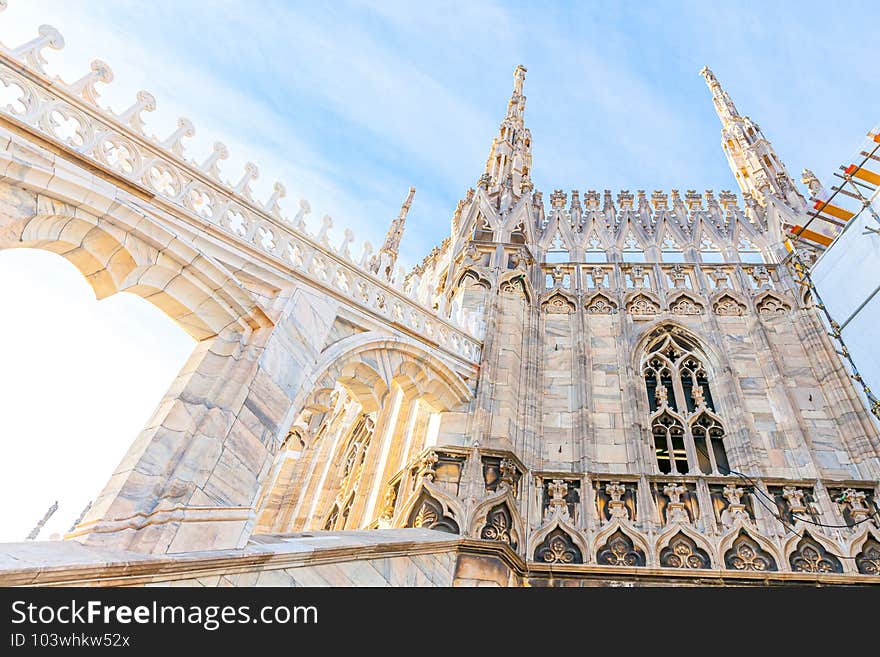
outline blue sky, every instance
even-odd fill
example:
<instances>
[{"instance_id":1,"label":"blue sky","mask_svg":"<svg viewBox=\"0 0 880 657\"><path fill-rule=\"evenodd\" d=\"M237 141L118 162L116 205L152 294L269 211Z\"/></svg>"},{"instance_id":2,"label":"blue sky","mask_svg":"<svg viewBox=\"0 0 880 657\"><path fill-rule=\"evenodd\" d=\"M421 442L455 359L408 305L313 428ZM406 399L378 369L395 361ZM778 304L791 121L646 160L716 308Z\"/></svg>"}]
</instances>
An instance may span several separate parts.
<instances>
[{"instance_id":1,"label":"blue sky","mask_svg":"<svg viewBox=\"0 0 880 657\"><path fill-rule=\"evenodd\" d=\"M410 264L445 236L454 204L477 179L510 92L514 65L526 64L527 122L534 136L534 178L538 189L721 189L735 186L719 145L719 125L699 70L708 63L744 112L760 124L793 174L808 166L825 180L876 120L877 76L876 4L852 2L829 12L830 3L596 2L592 3L228 2L29 1L26 12L57 24L69 45L51 58L79 75L94 55L106 59L117 73L110 104L122 109L142 86L157 95L159 108L147 123L162 135L170 133L179 112L192 118L198 129L190 150L201 159L217 137L229 142L234 154L224 171L236 181L245 159L261 165L260 186L266 197L276 177L285 181L292 215L298 196L310 198L316 219L328 212L340 227L353 226L359 239L378 241L412 183L418 190L403 251Z\"/></svg>"},{"instance_id":2,"label":"blue sky","mask_svg":"<svg viewBox=\"0 0 880 657\"><path fill-rule=\"evenodd\" d=\"M759 123L794 176L806 165L826 183L878 119L877 3L743 2L550 3L546 2L245 2L239 1L13 0L0 17L0 41L11 47L32 38L41 22L60 28L68 44L62 52L47 52L51 71L70 81L81 76L95 57L108 61L117 79L103 90L103 102L120 112L142 88L156 95L158 110L146 116L148 131L167 137L183 114L197 125L187 153L200 162L218 139L227 143L232 155L222 166L225 177L237 181L247 160L260 165L257 198L267 198L276 179L289 189L282 205L292 217L300 196L311 200L313 227L325 212L335 218L334 242L351 226L359 239L379 243L411 184L418 188L402 247L404 263L413 264L447 235L454 205L479 176L512 87L512 70L520 62L528 67L526 121L533 134L533 178L538 189L715 189L736 188L720 146L719 124L699 68L709 64L743 112ZM68 500L58 527L62 532L107 478L192 347L192 341L142 300L124 295L97 302L73 268L56 256L0 253L0 307L16 307L24 321L0 327L2 343L20 345L19 354L44 354L50 337L33 329L39 323L66 327L49 355L5 362L3 398L10 402L0 434L15 434L22 464L43 457L62 433L67 463L78 461L76 471L14 468L2 476L2 494L23 497L9 540L23 534L56 496ZM88 385L69 375L84 363L68 357L77 347L92 360ZM46 417L45 406L64 403L60 418ZM107 414L96 401L113 394L113 414ZM131 394L120 395L122 378ZM117 338L110 354L107 335Z\"/></svg>"}]
</instances>

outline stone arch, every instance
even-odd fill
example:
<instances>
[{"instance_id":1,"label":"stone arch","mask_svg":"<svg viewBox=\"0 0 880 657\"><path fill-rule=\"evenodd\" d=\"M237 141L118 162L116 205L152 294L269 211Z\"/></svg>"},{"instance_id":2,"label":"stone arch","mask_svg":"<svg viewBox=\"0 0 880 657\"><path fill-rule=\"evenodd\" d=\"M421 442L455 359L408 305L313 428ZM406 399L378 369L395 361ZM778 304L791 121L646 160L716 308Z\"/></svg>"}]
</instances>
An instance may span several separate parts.
<instances>
[{"instance_id":1,"label":"stone arch","mask_svg":"<svg viewBox=\"0 0 880 657\"><path fill-rule=\"evenodd\" d=\"M637 567L649 565L653 561L650 547L647 541L641 534L619 519L615 519L594 536L595 556L596 563L600 565L611 565ZM620 539L625 539L623 544Z\"/></svg>"},{"instance_id":2,"label":"stone arch","mask_svg":"<svg viewBox=\"0 0 880 657\"><path fill-rule=\"evenodd\" d=\"M744 299L736 292L728 289L717 291L709 298L709 304L716 315L729 317L734 316L744 316L748 307Z\"/></svg>"},{"instance_id":3,"label":"stone arch","mask_svg":"<svg viewBox=\"0 0 880 657\"><path fill-rule=\"evenodd\" d=\"M847 554L855 565L856 570L862 574L880 576L880 530L866 522L861 531L857 532L849 542Z\"/></svg>"},{"instance_id":4,"label":"stone arch","mask_svg":"<svg viewBox=\"0 0 880 657\"><path fill-rule=\"evenodd\" d=\"M658 315L662 312L660 302L655 294L644 289L629 291L624 298L624 307L628 313L638 315Z\"/></svg>"},{"instance_id":5,"label":"stone arch","mask_svg":"<svg viewBox=\"0 0 880 657\"><path fill-rule=\"evenodd\" d=\"M370 364L362 361L350 361L340 367L336 376L336 382L346 388L349 392L360 404L364 412L370 413L378 410L389 390L389 386L385 377Z\"/></svg>"},{"instance_id":6,"label":"stone arch","mask_svg":"<svg viewBox=\"0 0 880 657\"><path fill-rule=\"evenodd\" d=\"M464 520L464 514L458 503L429 482L424 481L421 485L400 510L398 517L402 522L402 527L419 527L457 534L461 533Z\"/></svg>"},{"instance_id":7,"label":"stone arch","mask_svg":"<svg viewBox=\"0 0 880 657\"><path fill-rule=\"evenodd\" d=\"M488 278L481 274L476 270L472 268L467 268L459 274L454 285L450 287L450 290L456 290L461 287L464 283L471 281L476 285L483 287L487 290L491 288L491 283Z\"/></svg>"},{"instance_id":8,"label":"stone arch","mask_svg":"<svg viewBox=\"0 0 880 657\"><path fill-rule=\"evenodd\" d=\"M307 410L316 413L324 413L330 410L334 404L333 394L334 392L333 388L325 387L314 390L311 396L308 404L303 407L303 411Z\"/></svg>"},{"instance_id":9,"label":"stone arch","mask_svg":"<svg viewBox=\"0 0 880 657\"><path fill-rule=\"evenodd\" d=\"M71 262L84 277L99 300L123 291L140 296L159 308L197 340L203 340L235 326L243 333L272 324L267 316L233 276L218 263L146 217L121 205L99 217L83 209L38 195L35 213L0 227L5 229L6 235L0 242L0 248L33 248L55 253Z\"/></svg>"},{"instance_id":10,"label":"stone arch","mask_svg":"<svg viewBox=\"0 0 880 657\"><path fill-rule=\"evenodd\" d=\"M578 533L565 528L559 520L556 520L548 526L540 537L536 536L533 549L530 553L532 560L539 563L568 565L584 563L589 553L578 539Z\"/></svg>"},{"instance_id":11,"label":"stone arch","mask_svg":"<svg viewBox=\"0 0 880 657\"><path fill-rule=\"evenodd\" d=\"M632 238L636 241L641 251L646 253L653 245L653 241L639 221L633 220L633 217L625 217L618 227L616 235L613 240L613 245L623 253L628 240Z\"/></svg>"},{"instance_id":12,"label":"stone arch","mask_svg":"<svg viewBox=\"0 0 880 657\"><path fill-rule=\"evenodd\" d=\"M716 563L727 569L760 572L777 571L782 568L782 560L777 546L770 540L755 530L749 523L745 523L742 519L737 519L731 529L720 538L715 555ZM743 550L743 545L748 546L754 554L753 558ZM768 556L772 561L772 567L762 567ZM742 539L747 538L753 545ZM766 554L760 554L759 550ZM754 546L758 547L757 551Z\"/></svg>"},{"instance_id":13,"label":"stone arch","mask_svg":"<svg viewBox=\"0 0 880 657\"><path fill-rule=\"evenodd\" d=\"M782 550L786 569L795 572L844 572L847 566L836 556L842 554L840 546L835 542L820 533L804 529L803 521L798 521L795 526L802 531L793 535L786 541ZM800 562L806 569L808 561L813 563L813 570L798 570ZM817 559L813 562L812 553L806 553L805 547L817 553Z\"/></svg>"},{"instance_id":14,"label":"stone arch","mask_svg":"<svg viewBox=\"0 0 880 657\"><path fill-rule=\"evenodd\" d=\"M480 539L498 541L508 544L515 551L522 548L522 540L525 535L522 520L516 508L515 500L510 490L506 488L501 494L492 496L479 504L473 511L470 526L470 535ZM498 521L500 517L496 512L500 509L506 511L505 520L510 524L504 528Z\"/></svg>"},{"instance_id":15,"label":"stone arch","mask_svg":"<svg viewBox=\"0 0 880 657\"><path fill-rule=\"evenodd\" d=\"M413 369L407 366L401 368L407 362L415 364L419 371L416 379L410 378L418 389L425 391L439 411L449 410L467 402L471 396L471 391L462 378L437 356L429 352L412 339L400 336L389 336L371 331L350 336L333 344L324 351L320 360L307 379L294 403L294 408L298 410L312 402L313 391L332 388L340 377L346 377L347 386L354 386L375 401L377 395L372 391L364 391L364 385L378 385L382 391L387 392L393 379L400 374L413 373ZM361 380L358 375L366 377Z\"/></svg>"},{"instance_id":16,"label":"stone arch","mask_svg":"<svg viewBox=\"0 0 880 657\"><path fill-rule=\"evenodd\" d=\"M575 312L578 306L577 301L575 296L566 290L561 288L554 288L542 294L539 300L539 304L544 312L550 314L570 314Z\"/></svg>"},{"instance_id":17,"label":"stone arch","mask_svg":"<svg viewBox=\"0 0 880 657\"><path fill-rule=\"evenodd\" d=\"M306 449L291 462L292 454L280 452L275 456L276 471L284 475L265 478L261 499L274 501L260 512L259 531L287 531L308 521L309 515L303 511L310 505L318 512L325 512L326 494L333 483L328 459L334 459L335 446L358 420L354 416L370 415L377 432L371 436L370 454L397 453L407 426L404 418L414 402L425 402L424 412L430 415L462 407L470 398L471 392L460 376L436 355L429 352L410 338L384 335L377 332L363 332L346 337L328 346L305 379L288 413L288 426L307 421L311 430L317 433ZM352 509L352 520L362 524L371 521L382 485L386 483L386 462L377 457L370 459L357 477L358 497ZM342 390L358 406L328 414L330 408L345 409L331 400ZM296 490L289 485L293 481L304 483ZM329 444L319 437L326 428ZM464 517L458 512L456 520L460 527ZM287 460L282 469L276 465Z\"/></svg>"},{"instance_id":18,"label":"stone arch","mask_svg":"<svg viewBox=\"0 0 880 657\"><path fill-rule=\"evenodd\" d=\"M570 256L573 256L578 241L575 233L572 229L570 221L566 219L562 211L553 208L550 213L547 223L542 230L541 236L537 241L537 245L544 254L554 250L558 240L562 247Z\"/></svg>"},{"instance_id":19,"label":"stone arch","mask_svg":"<svg viewBox=\"0 0 880 657\"><path fill-rule=\"evenodd\" d=\"M791 303L781 295L771 290L765 290L758 293L753 300L754 306L759 317L766 320L771 320L785 316L792 308Z\"/></svg>"},{"instance_id":20,"label":"stone arch","mask_svg":"<svg viewBox=\"0 0 880 657\"><path fill-rule=\"evenodd\" d=\"M534 299L536 295L531 283L526 275L521 271L511 271L501 276L498 281L498 286L499 292L503 292L511 290L517 290L525 297L526 301L530 303L532 299Z\"/></svg>"},{"instance_id":21,"label":"stone arch","mask_svg":"<svg viewBox=\"0 0 880 657\"><path fill-rule=\"evenodd\" d=\"M663 332L667 331L675 335L680 335L694 344L697 349L708 360L705 364L711 368L710 374L716 375L722 370L722 361L720 355L709 340L705 339L692 329L673 319L663 319L654 322L645 327L637 339L630 358L634 371L640 371L641 361L651 342L657 339Z\"/></svg>"},{"instance_id":22,"label":"stone arch","mask_svg":"<svg viewBox=\"0 0 880 657\"><path fill-rule=\"evenodd\" d=\"M549 544L552 534L558 530L567 535L568 539L577 547L580 552L582 563L586 563L590 555L589 544L580 531L564 518L555 515L551 520L535 531L528 537L528 544L526 548L526 558L538 561L535 557L537 550L544 544Z\"/></svg>"},{"instance_id":23,"label":"stone arch","mask_svg":"<svg viewBox=\"0 0 880 657\"><path fill-rule=\"evenodd\" d=\"M714 564L713 554L715 551L706 538L687 523L675 522L668 526L656 539L654 552L659 566L663 567L664 559L681 561L682 566L674 566L670 563L669 567L694 568L711 568ZM670 554L676 551L676 544L682 541L680 537L684 537L689 548L693 548L690 554ZM706 565L696 565L699 561Z\"/></svg>"},{"instance_id":24,"label":"stone arch","mask_svg":"<svg viewBox=\"0 0 880 657\"><path fill-rule=\"evenodd\" d=\"M653 239L654 244L662 254L672 251L681 253L683 256L687 249L692 248L691 240L684 233L676 221L671 220L668 214L662 213L658 218L657 226L655 228ZM665 247L667 240L671 240L676 248L674 249L666 249ZM663 262L668 262L664 258Z\"/></svg>"},{"instance_id":25,"label":"stone arch","mask_svg":"<svg viewBox=\"0 0 880 657\"><path fill-rule=\"evenodd\" d=\"M584 304L587 314L595 315L612 314L616 313L618 308L617 302L609 296L600 291L598 291L584 298Z\"/></svg>"},{"instance_id":26,"label":"stone arch","mask_svg":"<svg viewBox=\"0 0 880 657\"><path fill-rule=\"evenodd\" d=\"M702 315L705 309L705 303L695 294L685 290L679 290L668 295L667 300L668 311L676 315L689 316Z\"/></svg>"},{"instance_id":27,"label":"stone arch","mask_svg":"<svg viewBox=\"0 0 880 657\"><path fill-rule=\"evenodd\" d=\"M512 211L502 218L502 223L499 241L502 242L513 243L519 226L522 226L522 232L524 237L525 243L530 244L534 242L534 232L533 228L535 221L531 204L522 201L527 197L523 196Z\"/></svg>"}]
</instances>

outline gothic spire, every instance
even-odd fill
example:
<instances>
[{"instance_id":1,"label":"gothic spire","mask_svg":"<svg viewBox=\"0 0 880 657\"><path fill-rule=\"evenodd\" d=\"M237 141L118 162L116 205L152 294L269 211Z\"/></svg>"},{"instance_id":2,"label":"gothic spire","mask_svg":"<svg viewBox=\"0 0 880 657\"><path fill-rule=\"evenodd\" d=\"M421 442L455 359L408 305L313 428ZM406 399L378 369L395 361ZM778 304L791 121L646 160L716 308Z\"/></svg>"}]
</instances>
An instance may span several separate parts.
<instances>
[{"instance_id":1,"label":"gothic spire","mask_svg":"<svg viewBox=\"0 0 880 657\"><path fill-rule=\"evenodd\" d=\"M805 201L797 189L785 166L759 128L749 117L740 115L730 95L725 91L712 71L706 66L699 72L704 78L712 94L716 112L722 124L722 147L737 181L744 194L748 194L765 206L770 195L774 196L795 209L803 209Z\"/></svg>"},{"instance_id":2,"label":"gothic spire","mask_svg":"<svg viewBox=\"0 0 880 657\"><path fill-rule=\"evenodd\" d=\"M712 71L706 65L699 71L706 81L712 94L716 110L723 123L741 118L735 105L729 95L723 88Z\"/></svg>"},{"instance_id":3,"label":"gothic spire","mask_svg":"<svg viewBox=\"0 0 880 657\"><path fill-rule=\"evenodd\" d=\"M400 243L405 229L406 218L415 193L415 187L411 186L397 217L391 223L382 246L378 254L373 260L373 271L388 278L392 275L398 255Z\"/></svg>"},{"instance_id":4,"label":"gothic spire","mask_svg":"<svg viewBox=\"0 0 880 657\"><path fill-rule=\"evenodd\" d=\"M527 69L519 64L514 71L514 88L508 104L506 115L500 126L498 134L493 141L482 179L485 187L492 191L498 191L510 179L513 195L518 196L531 189L530 175L531 165L531 134L524 124L525 97L523 93L523 85Z\"/></svg>"}]
</instances>

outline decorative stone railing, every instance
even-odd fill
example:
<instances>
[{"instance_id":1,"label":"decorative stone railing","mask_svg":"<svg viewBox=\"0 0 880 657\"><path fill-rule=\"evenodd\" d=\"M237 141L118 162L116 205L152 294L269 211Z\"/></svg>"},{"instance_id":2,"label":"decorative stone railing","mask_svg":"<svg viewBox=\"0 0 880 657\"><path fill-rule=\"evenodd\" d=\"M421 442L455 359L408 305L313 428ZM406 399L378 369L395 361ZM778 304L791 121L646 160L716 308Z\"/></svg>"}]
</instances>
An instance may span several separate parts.
<instances>
[{"instance_id":1,"label":"decorative stone railing","mask_svg":"<svg viewBox=\"0 0 880 657\"><path fill-rule=\"evenodd\" d=\"M617 294L640 290L662 293L684 291L695 293L714 293L724 289L750 296L765 290L778 290L781 286L780 277L787 276L787 270L784 266L768 264L730 263L607 263L547 263L541 265L543 289L547 290L556 287L575 293L592 293L598 291Z\"/></svg>"},{"instance_id":2,"label":"decorative stone railing","mask_svg":"<svg viewBox=\"0 0 880 657\"><path fill-rule=\"evenodd\" d=\"M185 157L183 140L194 135L194 126L187 118L181 118L175 131L165 139L147 136L142 114L157 109L154 97L146 91L139 92L134 103L120 114L99 106L97 84L111 82L114 76L106 63L94 60L88 73L72 83L47 76L43 54L45 48L61 49L65 42L57 29L44 25L35 39L15 48L0 47L0 115L37 134L164 200L197 225L206 224L221 228L228 236L266 252L320 288L327 288L395 326L470 362L478 362L481 342L403 292L403 276L391 281L380 278L368 269L373 248L367 241L358 257L350 252L355 235L347 229L338 248L331 247L328 234L334 221L326 214L317 235L308 235L304 219L312 209L304 198L292 220L282 215L279 201L286 195L284 186L276 181L272 195L263 203L254 199L250 183L259 176L257 167L249 162L237 183L223 181L218 163L229 156L224 144L215 142L213 151L200 165ZM0 0L0 12L6 7Z\"/></svg>"}]
</instances>

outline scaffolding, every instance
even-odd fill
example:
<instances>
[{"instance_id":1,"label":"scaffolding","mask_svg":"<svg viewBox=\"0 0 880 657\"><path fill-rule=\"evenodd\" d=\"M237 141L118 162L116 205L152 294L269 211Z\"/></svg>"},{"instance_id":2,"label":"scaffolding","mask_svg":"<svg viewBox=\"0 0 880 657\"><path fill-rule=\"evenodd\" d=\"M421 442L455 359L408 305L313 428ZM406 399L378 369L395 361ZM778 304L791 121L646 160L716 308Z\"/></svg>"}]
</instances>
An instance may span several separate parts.
<instances>
[{"instance_id":1,"label":"scaffolding","mask_svg":"<svg viewBox=\"0 0 880 657\"><path fill-rule=\"evenodd\" d=\"M822 190L819 195L823 197L811 199L812 206L803 225L792 226L786 245L790 253L790 260L800 283L809 289L818 308L822 313L829 329L828 333L838 344L837 352L849 368L851 378L861 387L873 415L880 420L880 402L862 376L844 339L843 330L847 325L873 298L880 290L880 284L870 293L842 324L834 319L823 301L811 275L811 269L799 251L798 246L807 246L813 251L823 252L832 248L852 226L861 224L864 230L862 235L880 234L880 214L876 206L880 204L880 126L867 133L867 138L847 164L840 166L838 171L833 174L840 182L832 186L830 194ZM876 226L857 221L864 211L869 213Z\"/></svg>"},{"instance_id":2,"label":"scaffolding","mask_svg":"<svg viewBox=\"0 0 880 657\"><path fill-rule=\"evenodd\" d=\"M878 228L868 229L872 232L880 232L880 216L871 203L880 188L880 126L867 133L867 137L849 164L839 166L840 171L832 174L842 182L831 187L832 193L825 198L812 198L813 206L807 213L807 220L803 226L799 225L792 226L790 230L789 249L793 250L795 246L800 240L819 250L824 250L830 247L846 230L863 211L867 210L878 224ZM814 231L809 228L814 221L820 222L824 227L829 228L834 237L824 234L829 231Z\"/></svg>"}]
</instances>

